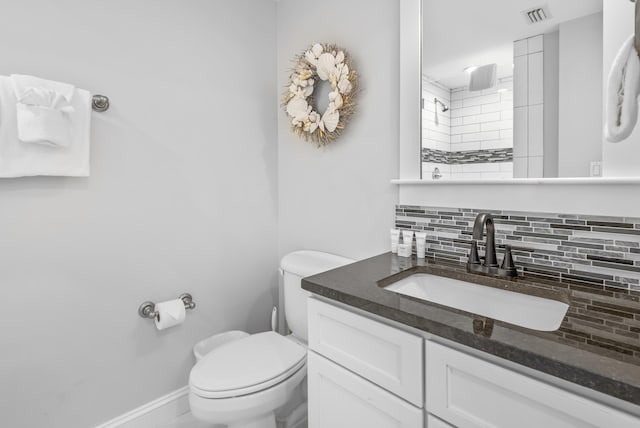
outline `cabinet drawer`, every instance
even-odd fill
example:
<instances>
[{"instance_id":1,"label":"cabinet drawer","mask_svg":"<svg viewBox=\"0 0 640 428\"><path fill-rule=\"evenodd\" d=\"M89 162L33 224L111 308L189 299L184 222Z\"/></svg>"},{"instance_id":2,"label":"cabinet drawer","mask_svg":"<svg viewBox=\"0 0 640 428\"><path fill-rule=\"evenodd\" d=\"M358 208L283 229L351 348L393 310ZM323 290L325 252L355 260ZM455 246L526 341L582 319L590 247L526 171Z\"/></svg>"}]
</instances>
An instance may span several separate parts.
<instances>
[{"instance_id":1,"label":"cabinet drawer","mask_svg":"<svg viewBox=\"0 0 640 428\"><path fill-rule=\"evenodd\" d=\"M309 324L309 348L408 401L418 407L423 407L423 392L422 381L423 377L422 338L331 305L312 298L308 301Z\"/></svg>"},{"instance_id":2,"label":"cabinet drawer","mask_svg":"<svg viewBox=\"0 0 640 428\"><path fill-rule=\"evenodd\" d=\"M628 428L640 426L640 419L608 407L578 395L447 347L428 341L426 345L426 410L460 428L494 427L499 428L537 428L541 427L568 428L605 427Z\"/></svg>"},{"instance_id":3,"label":"cabinet drawer","mask_svg":"<svg viewBox=\"0 0 640 428\"><path fill-rule=\"evenodd\" d=\"M308 355L307 373L308 379L308 414L309 428L354 428L358 427L375 428L423 428L423 410L413 406L405 401L378 387L357 375L310 351Z\"/></svg>"}]
</instances>

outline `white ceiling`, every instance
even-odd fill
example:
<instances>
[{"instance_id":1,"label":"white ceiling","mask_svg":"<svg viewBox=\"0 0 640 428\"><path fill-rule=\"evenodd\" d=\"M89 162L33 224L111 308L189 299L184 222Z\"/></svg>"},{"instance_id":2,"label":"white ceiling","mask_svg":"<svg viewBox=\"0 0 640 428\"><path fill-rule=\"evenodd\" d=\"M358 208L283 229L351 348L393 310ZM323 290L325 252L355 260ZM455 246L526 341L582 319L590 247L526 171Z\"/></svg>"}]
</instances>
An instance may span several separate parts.
<instances>
[{"instance_id":1,"label":"white ceiling","mask_svg":"<svg viewBox=\"0 0 640 428\"><path fill-rule=\"evenodd\" d=\"M602 0L423 0L423 75L451 89L468 85L468 75L462 70L470 65L498 64L498 77L510 75L512 71L513 41L539 34L555 31L562 22L602 11ZM534 25L529 24L521 12L543 5L550 13L551 19Z\"/></svg>"}]
</instances>

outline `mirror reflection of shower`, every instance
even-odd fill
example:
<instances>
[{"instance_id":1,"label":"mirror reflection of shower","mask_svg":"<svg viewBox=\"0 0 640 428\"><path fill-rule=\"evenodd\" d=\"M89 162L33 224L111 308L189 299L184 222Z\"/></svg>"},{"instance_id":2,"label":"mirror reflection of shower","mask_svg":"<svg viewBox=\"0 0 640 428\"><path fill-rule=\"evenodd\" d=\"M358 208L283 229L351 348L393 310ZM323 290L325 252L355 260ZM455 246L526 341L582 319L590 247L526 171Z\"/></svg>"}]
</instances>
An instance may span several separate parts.
<instances>
[{"instance_id":1,"label":"mirror reflection of shower","mask_svg":"<svg viewBox=\"0 0 640 428\"><path fill-rule=\"evenodd\" d=\"M449 107L437 98L434 98L434 103L436 104L436 108L439 103L441 106L441 111L444 112L448 111L449 109Z\"/></svg>"},{"instance_id":2,"label":"mirror reflection of shower","mask_svg":"<svg viewBox=\"0 0 640 428\"><path fill-rule=\"evenodd\" d=\"M439 103L442 113L449 111L449 107L444 103L436 97L434 97L434 107L435 105L434 112L434 121L436 126L438 126L440 122L439 123L438 110L438 105Z\"/></svg>"}]
</instances>

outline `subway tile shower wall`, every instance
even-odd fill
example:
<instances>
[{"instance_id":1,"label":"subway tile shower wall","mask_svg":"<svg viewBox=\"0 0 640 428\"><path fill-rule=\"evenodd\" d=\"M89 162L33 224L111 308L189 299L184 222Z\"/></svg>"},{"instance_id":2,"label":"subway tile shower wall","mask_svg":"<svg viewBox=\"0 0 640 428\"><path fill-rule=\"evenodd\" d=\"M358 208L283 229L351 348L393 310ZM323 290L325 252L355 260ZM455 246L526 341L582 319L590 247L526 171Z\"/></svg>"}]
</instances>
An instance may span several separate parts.
<instances>
[{"instance_id":1,"label":"subway tile shower wall","mask_svg":"<svg viewBox=\"0 0 640 428\"><path fill-rule=\"evenodd\" d=\"M496 228L496 245L500 261L505 245L511 245L516 264L521 272L544 279L554 279L586 286L640 291L640 218L612 217L566 214L487 210L475 209L397 205L395 221L397 228L427 231L427 256L450 261L466 262L470 247L474 220L479 212L489 212L493 215ZM484 250L481 244L480 251Z\"/></svg>"}]
</instances>

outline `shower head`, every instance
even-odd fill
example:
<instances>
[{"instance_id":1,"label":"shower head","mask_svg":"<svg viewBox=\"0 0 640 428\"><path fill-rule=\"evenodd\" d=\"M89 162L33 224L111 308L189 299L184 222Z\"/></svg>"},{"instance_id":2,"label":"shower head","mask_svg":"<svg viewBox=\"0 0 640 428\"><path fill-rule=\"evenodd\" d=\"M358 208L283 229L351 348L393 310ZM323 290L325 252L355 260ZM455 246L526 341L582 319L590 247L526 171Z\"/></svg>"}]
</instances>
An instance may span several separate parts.
<instances>
[{"instance_id":1,"label":"shower head","mask_svg":"<svg viewBox=\"0 0 640 428\"><path fill-rule=\"evenodd\" d=\"M449 109L449 107L443 103L443 102L436 98L434 98L434 104L440 104L441 106L441 111L444 112L448 111Z\"/></svg>"}]
</instances>

